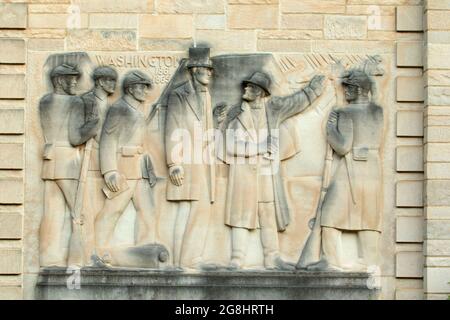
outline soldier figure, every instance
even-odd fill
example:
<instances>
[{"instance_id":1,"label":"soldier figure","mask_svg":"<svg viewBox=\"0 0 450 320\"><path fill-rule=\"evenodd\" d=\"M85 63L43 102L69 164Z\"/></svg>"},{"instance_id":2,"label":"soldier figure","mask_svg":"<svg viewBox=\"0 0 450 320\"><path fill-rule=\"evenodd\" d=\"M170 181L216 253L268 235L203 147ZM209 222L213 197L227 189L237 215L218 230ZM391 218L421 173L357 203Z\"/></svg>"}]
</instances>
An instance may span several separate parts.
<instances>
[{"instance_id":1,"label":"soldier figure","mask_svg":"<svg viewBox=\"0 0 450 320\"><path fill-rule=\"evenodd\" d=\"M280 175L277 169L279 164L276 155L278 151L277 131L281 122L305 110L323 91L324 76L315 76L305 88L287 97L271 97L270 85L271 81L269 76L262 72L256 72L247 80L243 81L244 91L242 104L231 109L224 124L227 131L226 138L226 147L227 161L230 165L225 223L232 228L232 254L229 269L237 269L243 266L247 252L247 246L249 230L260 228L261 238L264 254L264 264L267 269L293 269L293 266L282 260L279 253L278 231L284 231L289 223L289 214Z\"/></svg>"},{"instance_id":2,"label":"soldier figure","mask_svg":"<svg viewBox=\"0 0 450 320\"><path fill-rule=\"evenodd\" d=\"M83 201L80 205L84 220L83 228L84 228L83 250L85 263L89 263L95 247L95 235L94 226L96 215L102 210L105 200L105 196L102 190L105 184L100 170L99 145L101 130L106 116L108 104L107 97L114 94L118 77L116 71L109 67L98 67L93 71L94 88L90 91L82 95L81 98L84 104L84 108L77 108L72 110L70 120L70 129L69 134L70 142L75 146L85 144L85 150L82 164L88 166L84 177L80 177L80 181L86 180L86 184L80 185L83 189L76 202ZM84 195L89 195L87 199Z\"/></svg>"},{"instance_id":3,"label":"soldier figure","mask_svg":"<svg viewBox=\"0 0 450 320\"><path fill-rule=\"evenodd\" d=\"M350 231L357 232L363 258L359 265L363 267L376 265L377 261L379 235L381 231L381 216L382 208L380 147L381 145L384 125L382 108L369 100L369 95L372 85L371 80L365 72L357 70L351 70L343 79L345 97L349 104L345 107L331 112L327 125L327 140L335 153L336 169L323 203L321 220L322 232L322 246L323 258L316 266L312 265L309 269L319 268L339 271L343 269L343 265L340 247L342 231Z\"/></svg>"},{"instance_id":4,"label":"soldier figure","mask_svg":"<svg viewBox=\"0 0 450 320\"><path fill-rule=\"evenodd\" d=\"M150 78L139 70L128 72L123 81L123 96L110 107L107 113L100 140L100 168L107 187L103 189L107 197L103 208L96 218L95 227L97 254L101 256L96 258L103 258L102 250L109 246L117 222L131 200L136 210L137 228L136 245L155 243L155 231L154 212L152 212L151 193L148 174L146 157L143 153L143 144L145 136L146 123L141 108L152 85Z\"/></svg>"},{"instance_id":5,"label":"soldier figure","mask_svg":"<svg viewBox=\"0 0 450 320\"><path fill-rule=\"evenodd\" d=\"M74 210L77 188L81 165L81 154L80 149L72 146L69 140L69 116L72 109L83 109L83 103L80 98L75 96L75 90L80 73L73 65L63 64L54 68L49 74L55 91L46 95L40 100L39 107L40 120L45 142L43 158L42 178L45 182L45 195L44 214L41 225L40 250L41 266L61 266L72 265L71 255L79 249L75 232L80 222L74 216ZM66 205L69 211L72 222L71 230L67 228L67 222ZM66 251L69 246L69 252Z\"/></svg>"},{"instance_id":6,"label":"soldier figure","mask_svg":"<svg viewBox=\"0 0 450 320\"><path fill-rule=\"evenodd\" d=\"M172 91L169 97L165 132L166 156L170 181L167 186L167 201L178 201L178 209L174 233L174 246L173 251L174 265L179 266L196 267L201 263L207 232L215 190L215 165L214 144L204 140L204 136L214 131L213 114L211 106L211 99L208 87L213 70L209 55L210 48L190 48L187 67L190 75L190 80L184 83ZM184 140L179 142L180 136Z\"/></svg>"}]
</instances>

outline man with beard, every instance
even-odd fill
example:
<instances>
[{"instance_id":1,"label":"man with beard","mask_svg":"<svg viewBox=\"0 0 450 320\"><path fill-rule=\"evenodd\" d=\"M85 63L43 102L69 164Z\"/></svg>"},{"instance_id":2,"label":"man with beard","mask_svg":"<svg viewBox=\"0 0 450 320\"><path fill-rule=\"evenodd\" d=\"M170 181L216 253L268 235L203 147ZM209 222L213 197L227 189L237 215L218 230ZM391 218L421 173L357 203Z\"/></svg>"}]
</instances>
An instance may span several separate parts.
<instances>
[{"instance_id":1,"label":"man with beard","mask_svg":"<svg viewBox=\"0 0 450 320\"><path fill-rule=\"evenodd\" d=\"M89 264L91 256L94 252L95 244L95 238L94 225L96 216L104 206L105 196L102 191L104 184L103 178L100 171L99 146L101 131L108 110L107 97L114 94L118 77L116 71L109 67L98 67L93 71L94 88L90 91L82 95L81 98L84 104L84 108L76 108L71 111L69 138L72 145L76 146L85 144L84 159L84 165L88 166L87 171L82 172L83 177L80 177L80 181L87 181L83 184L79 184L81 189L76 201L81 201L80 206L83 217L83 258L84 264ZM88 199L83 195L89 195Z\"/></svg>"}]
</instances>

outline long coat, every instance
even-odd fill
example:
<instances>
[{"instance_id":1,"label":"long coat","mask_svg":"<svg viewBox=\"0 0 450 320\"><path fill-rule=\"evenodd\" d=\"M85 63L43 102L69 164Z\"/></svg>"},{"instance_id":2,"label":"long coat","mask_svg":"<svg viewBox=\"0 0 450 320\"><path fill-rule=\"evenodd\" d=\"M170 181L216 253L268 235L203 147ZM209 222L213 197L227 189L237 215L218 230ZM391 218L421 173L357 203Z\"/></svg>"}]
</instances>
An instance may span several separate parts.
<instances>
[{"instance_id":1,"label":"long coat","mask_svg":"<svg viewBox=\"0 0 450 320\"><path fill-rule=\"evenodd\" d=\"M172 91L169 96L166 120L165 137L167 166L180 165L184 168L184 180L182 186L177 186L168 181L167 187L167 200L175 201L188 200L198 200L206 195L210 194L212 202L214 198L213 190L215 182L215 171L213 170L207 170L203 156L205 149L204 132L207 130L213 130L214 126L212 120L212 112L206 112L211 106L210 96L208 92L206 103L210 105L205 111L199 103L196 94L191 82L186 82ZM203 176L209 172L209 178L209 190L205 190L208 186L205 186ZM210 149L209 155L214 155L213 145L209 145ZM210 157L211 165L214 166L214 158ZM181 141L179 133L182 134L183 138ZM206 118L208 120L206 125L205 122ZM215 168L209 166L209 169Z\"/></svg>"},{"instance_id":2,"label":"long coat","mask_svg":"<svg viewBox=\"0 0 450 320\"><path fill-rule=\"evenodd\" d=\"M258 226L258 198L259 188L265 188L265 186L258 186L259 165L252 163L240 163L228 154L225 161L230 164L227 197L227 203L225 217L225 224L234 227L238 227L250 229L256 229ZM267 118L268 130L279 129L281 122L303 111L317 98L314 93L308 86L290 96L270 98L265 104L266 114ZM272 176L273 194L278 231L284 231L290 222L290 215L280 173L278 159L272 161L273 172ZM244 105L234 107L229 113L224 128L226 130L241 130L248 133L242 139L248 141L257 142L252 137L251 114L249 108ZM237 142L226 138L226 144Z\"/></svg>"},{"instance_id":3,"label":"long coat","mask_svg":"<svg viewBox=\"0 0 450 320\"><path fill-rule=\"evenodd\" d=\"M338 120L336 125L327 124L327 132L328 142L335 152L334 161L335 172L331 180L322 208L321 225L342 230L364 230L381 231L382 195L380 149L383 132L383 111L380 106L372 103L361 105L350 105L337 111Z\"/></svg>"}]
</instances>

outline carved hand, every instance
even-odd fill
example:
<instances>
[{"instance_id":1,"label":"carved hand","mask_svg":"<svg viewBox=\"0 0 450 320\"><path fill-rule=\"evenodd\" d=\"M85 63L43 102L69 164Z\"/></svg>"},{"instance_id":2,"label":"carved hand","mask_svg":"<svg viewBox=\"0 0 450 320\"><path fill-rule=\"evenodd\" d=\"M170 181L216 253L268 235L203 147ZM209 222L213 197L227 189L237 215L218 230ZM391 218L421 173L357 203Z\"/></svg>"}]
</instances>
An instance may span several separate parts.
<instances>
[{"instance_id":1,"label":"carved hand","mask_svg":"<svg viewBox=\"0 0 450 320\"><path fill-rule=\"evenodd\" d=\"M169 168L169 176L170 180L173 184L177 186L181 186L183 184L184 176L184 170L182 166L180 166L176 165L178 166L173 166Z\"/></svg>"},{"instance_id":2,"label":"carved hand","mask_svg":"<svg viewBox=\"0 0 450 320\"><path fill-rule=\"evenodd\" d=\"M112 192L117 192L120 190L119 185L119 177L120 177L117 171L109 171L111 172L107 172L104 176L104 179L107 186Z\"/></svg>"},{"instance_id":3,"label":"carved hand","mask_svg":"<svg viewBox=\"0 0 450 320\"><path fill-rule=\"evenodd\" d=\"M338 115L338 113L334 110L330 112L329 117L327 122L327 126L334 127L337 125Z\"/></svg>"},{"instance_id":4,"label":"carved hand","mask_svg":"<svg viewBox=\"0 0 450 320\"><path fill-rule=\"evenodd\" d=\"M326 77L323 75L315 75L311 80L309 84L310 87L314 92L317 96L320 96L323 92L325 88L324 84Z\"/></svg>"},{"instance_id":5,"label":"carved hand","mask_svg":"<svg viewBox=\"0 0 450 320\"><path fill-rule=\"evenodd\" d=\"M216 118L218 123L220 124L221 123L225 120L227 114L228 106L224 103L219 103L214 109L213 113Z\"/></svg>"}]
</instances>

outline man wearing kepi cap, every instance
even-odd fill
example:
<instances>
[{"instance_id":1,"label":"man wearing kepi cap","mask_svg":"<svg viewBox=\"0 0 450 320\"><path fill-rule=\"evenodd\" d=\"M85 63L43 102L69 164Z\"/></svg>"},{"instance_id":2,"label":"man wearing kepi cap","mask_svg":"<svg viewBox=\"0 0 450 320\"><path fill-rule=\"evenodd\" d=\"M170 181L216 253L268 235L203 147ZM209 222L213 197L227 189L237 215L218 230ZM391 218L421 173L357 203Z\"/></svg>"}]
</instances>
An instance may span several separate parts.
<instances>
[{"instance_id":1,"label":"man wearing kepi cap","mask_svg":"<svg viewBox=\"0 0 450 320\"><path fill-rule=\"evenodd\" d=\"M106 254L103 248L108 248L117 222L131 200L136 210L137 228L136 245L155 243L155 225L150 194L150 187L148 179L148 174L145 169L145 157L143 150L146 124L144 115L141 110L143 104L152 85L150 78L141 71L135 70L125 75L123 82L123 96L110 107L107 113L100 141L100 168L106 184L104 191L107 197L103 208L96 218L95 228L97 253L100 259Z\"/></svg>"},{"instance_id":2,"label":"man wearing kepi cap","mask_svg":"<svg viewBox=\"0 0 450 320\"><path fill-rule=\"evenodd\" d=\"M39 113L45 144L43 151L43 159L42 178L45 182L45 195L44 214L41 224L40 258L42 266L66 266L71 253L77 245L70 233L67 233L67 227L65 223L69 213L72 218L72 230L77 222L73 217L76 194L81 165L81 150L72 146L69 140L69 116L72 109L81 109L83 104L80 98L75 96L76 85L80 74L76 67L68 64L62 64L54 68L49 75L55 91L46 95L39 101ZM66 206L70 212L66 212Z\"/></svg>"},{"instance_id":3,"label":"man wearing kepi cap","mask_svg":"<svg viewBox=\"0 0 450 320\"><path fill-rule=\"evenodd\" d=\"M190 79L172 91L169 97L165 132L166 156L170 181L167 186L167 201L178 201L178 209L174 233L173 256L175 265L179 267L198 267L202 262L202 256L206 239L212 206L215 196L215 154L213 141L204 137L214 132L213 115L211 104L211 98L208 87L213 69L209 55L210 48L189 48L189 59L187 65Z\"/></svg>"},{"instance_id":4,"label":"man wearing kepi cap","mask_svg":"<svg viewBox=\"0 0 450 320\"><path fill-rule=\"evenodd\" d=\"M230 265L231 269L243 268L247 251L249 230L259 229L264 256L264 266L268 269L293 269L293 266L282 260L279 253L278 232L285 230L290 221L289 214L279 171L278 142L278 130L281 122L303 111L312 104L314 100L322 94L325 76L315 76L306 87L289 96L283 97L271 97L271 77L263 72L256 72L242 83L244 91L242 104L231 109L223 126L226 130L226 162L230 164L225 219L225 224L232 228L232 252Z\"/></svg>"}]
</instances>

